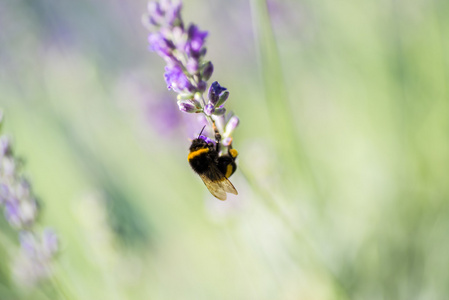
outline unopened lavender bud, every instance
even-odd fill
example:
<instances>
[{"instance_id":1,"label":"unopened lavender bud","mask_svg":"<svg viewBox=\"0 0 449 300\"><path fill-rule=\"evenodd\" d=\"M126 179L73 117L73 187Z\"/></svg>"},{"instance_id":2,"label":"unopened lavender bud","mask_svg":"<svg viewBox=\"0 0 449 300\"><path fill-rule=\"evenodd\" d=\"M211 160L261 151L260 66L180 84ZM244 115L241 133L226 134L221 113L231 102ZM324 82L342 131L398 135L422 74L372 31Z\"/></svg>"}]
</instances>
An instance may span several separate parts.
<instances>
[{"instance_id":1,"label":"unopened lavender bud","mask_svg":"<svg viewBox=\"0 0 449 300\"><path fill-rule=\"evenodd\" d=\"M151 24L157 26L161 25L161 23L163 20L164 12L162 11L158 2L149 2L147 7L149 12L148 19L150 23Z\"/></svg>"},{"instance_id":2,"label":"unopened lavender bud","mask_svg":"<svg viewBox=\"0 0 449 300\"><path fill-rule=\"evenodd\" d=\"M215 109L214 105L210 103L209 104L208 103L204 109L205 114L208 115L212 115L214 113Z\"/></svg>"},{"instance_id":3,"label":"unopened lavender bud","mask_svg":"<svg viewBox=\"0 0 449 300\"><path fill-rule=\"evenodd\" d=\"M209 89L208 96L210 103L211 103L215 106L217 106L217 104L220 100L221 95L227 90L225 87L220 86L220 84L216 81L212 83ZM225 98L223 102L226 101L227 97L228 96L224 96L224 98Z\"/></svg>"},{"instance_id":4,"label":"unopened lavender bud","mask_svg":"<svg viewBox=\"0 0 449 300\"><path fill-rule=\"evenodd\" d=\"M207 83L204 81L200 81L197 86L198 90L202 93L206 90L207 86Z\"/></svg>"},{"instance_id":5,"label":"unopened lavender bud","mask_svg":"<svg viewBox=\"0 0 449 300\"><path fill-rule=\"evenodd\" d=\"M42 246L43 254L48 257L50 257L56 253L58 251L59 247L59 242L58 237L54 231L51 229L47 228L43 231L42 236Z\"/></svg>"},{"instance_id":6,"label":"unopened lavender bud","mask_svg":"<svg viewBox=\"0 0 449 300\"><path fill-rule=\"evenodd\" d=\"M225 114L226 110L224 107L221 106L214 109L216 110L212 113L215 115L221 115Z\"/></svg>"},{"instance_id":7,"label":"unopened lavender bud","mask_svg":"<svg viewBox=\"0 0 449 300\"><path fill-rule=\"evenodd\" d=\"M202 110L202 108L203 108L201 103L197 100L195 99L190 100L191 102L197 109Z\"/></svg>"},{"instance_id":8,"label":"unopened lavender bud","mask_svg":"<svg viewBox=\"0 0 449 300\"><path fill-rule=\"evenodd\" d=\"M236 116L232 116L228 122L227 123L225 127L225 135L228 136L234 131L239 124L239 118Z\"/></svg>"},{"instance_id":9,"label":"unopened lavender bud","mask_svg":"<svg viewBox=\"0 0 449 300\"><path fill-rule=\"evenodd\" d=\"M217 103L216 102L216 106L220 106L224 104L224 102L228 99L229 95L229 91L226 90L224 91L219 95L219 99Z\"/></svg>"},{"instance_id":10,"label":"unopened lavender bud","mask_svg":"<svg viewBox=\"0 0 449 300\"><path fill-rule=\"evenodd\" d=\"M198 109L194 103L191 102L193 101L187 100L180 100L177 102L180 110L187 113L196 113L200 111L202 110L200 109Z\"/></svg>"},{"instance_id":11,"label":"unopened lavender bud","mask_svg":"<svg viewBox=\"0 0 449 300\"><path fill-rule=\"evenodd\" d=\"M10 154L11 150L10 145L10 141L8 137L6 136L1 136L0 139L0 157L2 157L6 155Z\"/></svg>"},{"instance_id":12,"label":"unopened lavender bud","mask_svg":"<svg viewBox=\"0 0 449 300\"><path fill-rule=\"evenodd\" d=\"M182 6L182 2L180 1L172 1L174 2L168 4L161 2L163 6L167 6L165 8L165 12L166 22L172 26L178 26L183 27L183 23L182 22L180 13L181 13Z\"/></svg>"},{"instance_id":13,"label":"unopened lavender bud","mask_svg":"<svg viewBox=\"0 0 449 300\"><path fill-rule=\"evenodd\" d=\"M214 69L213 64L212 65L211 61L206 62L208 63L203 64L201 74L201 78L205 81L209 80L213 73Z\"/></svg>"}]
</instances>

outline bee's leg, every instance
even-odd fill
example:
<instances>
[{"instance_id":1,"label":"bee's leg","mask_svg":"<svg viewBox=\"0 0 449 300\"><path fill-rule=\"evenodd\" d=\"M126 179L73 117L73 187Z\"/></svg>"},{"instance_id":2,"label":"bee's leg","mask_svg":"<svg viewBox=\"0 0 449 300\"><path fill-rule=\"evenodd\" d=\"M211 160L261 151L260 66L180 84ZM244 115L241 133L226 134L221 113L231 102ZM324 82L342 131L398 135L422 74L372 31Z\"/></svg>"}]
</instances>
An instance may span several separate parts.
<instances>
[{"instance_id":1,"label":"bee's leg","mask_svg":"<svg viewBox=\"0 0 449 300\"><path fill-rule=\"evenodd\" d=\"M215 122L213 122L213 129L215 134L216 146L216 150L219 154L220 149L221 135L218 130L215 124Z\"/></svg>"},{"instance_id":2,"label":"bee's leg","mask_svg":"<svg viewBox=\"0 0 449 300\"><path fill-rule=\"evenodd\" d=\"M230 137L229 138L230 142L229 140L228 152L228 154L230 150L233 149L232 144L233 139L234 138Z\"/></svg>"}]
</instances>

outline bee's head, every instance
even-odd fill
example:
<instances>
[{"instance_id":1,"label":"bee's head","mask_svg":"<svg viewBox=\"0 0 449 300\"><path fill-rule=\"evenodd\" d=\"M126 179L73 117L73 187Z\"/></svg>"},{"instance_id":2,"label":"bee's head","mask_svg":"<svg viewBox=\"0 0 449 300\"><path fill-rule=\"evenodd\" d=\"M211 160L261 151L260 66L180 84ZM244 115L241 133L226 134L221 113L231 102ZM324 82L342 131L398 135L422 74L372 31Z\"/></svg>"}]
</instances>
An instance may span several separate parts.
<instances>
[{"instance_id":1,"label":"bee's head","mask_svg":"<svg viewBox=\"0 0 449 300\"><path fill-rule=\"evenodd\" d=\"M194 151L199 149L208 148L213 148L214 146L214 142L209 138L205 136L201 135L199 135L198 138L194 139L190 147L190 151Z\"/></svg>"}]
</instances>

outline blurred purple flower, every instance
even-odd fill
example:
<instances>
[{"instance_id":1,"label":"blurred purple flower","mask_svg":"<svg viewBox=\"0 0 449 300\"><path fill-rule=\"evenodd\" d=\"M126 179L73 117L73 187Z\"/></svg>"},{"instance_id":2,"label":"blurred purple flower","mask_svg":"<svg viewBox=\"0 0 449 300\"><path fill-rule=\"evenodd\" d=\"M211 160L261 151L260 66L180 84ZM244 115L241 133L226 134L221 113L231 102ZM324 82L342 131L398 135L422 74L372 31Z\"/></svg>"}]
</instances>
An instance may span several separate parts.
<instances>
[{"instance_id":1,"label":"blurred purple flower","mask_svg":"<svg viewBox=\"0 0 449 300\"><path fill-rule=\"evenodd\" d=\"M6 136L1 136L0 139L0 158L6 155L10 152L10 141L8 137Z\"/></svg>"},{"instance_id":2,"label":"blurred purple flower","mask_svg":"<svg viewBox=\"0 0 449 300\"><path fill-rule=\"evenodd\" d=\"M150 34L148 38L150 46L150 50L156 52L161 56L171 57L172 53L175 47L171 41L166 39L162 34L158 33L152 33L154 34Z\"/></svg>"},{"instance_id":3,"label":"blurred purple flower","mask_svg":"<svg viewBox=\"0 0 449 300\"><path fill-rule=\"evenodd\" d=\"M20 201L15 198L9 199L5 204L5 216L9 224L14 228L20 229L21 228L27 228L31 227L34 223L36 219L37 215L37 205L34 199L21 199Z\"/></svg>"},{"instance_id":4,"label":"blurred purple flower","mask_svg":"<svg viewBox=\"0 0 449 300\"><path fill-rule=\"evenodd\" d=\"M146 117L153 127L155 127L156 132L161 133L161 135L169 134L179 127L181 123L181 118L178 110L176 104L163 97L155 101L149 101L145 104L146 108Z\"/></svg>"},{"instance_id":5,"label":"blurred purple flower","mask_svg":"<svg viewBox=\"0 0 449 300\"><path fill-rule=\"evenodd\" d=\"M162 25L171 26L182 26L182 20L180 14L182 7L182 3L179 1L173 2L169 0L166 0L158 2L148 2L148 11L149 13L147 17L150 24L157 26L164 26Z\"/></svg>"},{"instance_id":6,"label":"blurred purple flower","mask_svg":"<svg viewBox=\"0 0 449 300\"><path fill-rule=\"evenodd\" d=\"M58 239L55 233L50 229L45 229L40 237L30 231L24 231L20 232L19 237L21 247L21 251L14 261L13 272L16 279L21 283L25 285L33 285L52 275L52 271L51 262L58 251L59 245Z\"/></svg>"},{"instance_id":7,"label":"blurred purple flower","mask_svg":"<svg viewBox=\"0 0 449 300\"><path fill-rule=\"evenodd\" d=\"M16 263L14 269L14 273L19 280L24 283L30 284L49 275L50 260L57 251L57 238L53 231L48 230L44 231L41 238L36 238L33 228L38 214L38 205L32 192L30 184L19 171L17 160L10 146L9 140L4 136L0 136L0 144L2 145L0 154L0 204L3 206L5 218L12 227L19 232L19 238L21 245L21 251L20 255L16 257ZM0 117L0 128L2 121Z\"/></svg>"}]
</instances>

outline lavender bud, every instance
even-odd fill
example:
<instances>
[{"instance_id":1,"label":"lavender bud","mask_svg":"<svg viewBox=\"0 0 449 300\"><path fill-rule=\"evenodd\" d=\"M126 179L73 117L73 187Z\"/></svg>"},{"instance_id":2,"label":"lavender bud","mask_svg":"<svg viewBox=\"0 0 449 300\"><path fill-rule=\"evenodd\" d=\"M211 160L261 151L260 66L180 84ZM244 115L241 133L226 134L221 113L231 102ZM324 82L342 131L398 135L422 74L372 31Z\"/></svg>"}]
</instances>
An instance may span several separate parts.
<instances>
[{"instance_id":1,"label":"lavender bud","mask_svg":"<svg viewBox=\"0 0 449 300\"><path fill-rule=\"evenodd\" d=\"M169 4L162 2L162 3L165 7L165 16L167 24L171 26L178 26L183 27L180 13L182 8L182 2L180 1L176 1L176 3L169 3Z\"/></svg>"},{"instance_id":2,"label":"lavender bud","mask_svg":"<svg viewBox=\"0 0 449 300\"><path fill-rule=\"evenodd\" d=\"M210 116L211 115L214 113L215 109L214 105L213 105L209 103L209 105L208 103L204 109L205 114Z\"/></svg>"},{"instance_id":3,"label":"lavender bud","mask_svg":"<svg viewBox=\"0 0 449 300\"><path fill-rule=\"evenodd\" d=\"M204 46L205 40L209 32L205 31L201 31L196 25L192 24L188 28L187 32L188 36L188 42L185 49L186 53L190 56L198 59L199 57L203 56L203 52L205 54L204 50L205 50Z\"/></svg>"},{"instance_id":4,"label":"lavender bud","mask_svg":"<svg viewBox=\"0 0 449 300\"><path fill-rule=\"evenodd\" d=\"M149 2L147 8L148 8L149 16L148 14L149 20L149 22L154 25L157 26L161 25L162 21L163 21L164 13L161 9L161 8L158 2Z\"/></svg>"},{"instance_id":5,"label":"lavender bud","mask_svg":"<svg viewBox=\"0 0 449 300\"><path fill-rule=\"evenodd\" d=\"M16 201L10 201L12 202L7 202L5 205L5 211L4 209L5 217L6 219L11 226L15 228L19 228L21 224L19 212L18 202Z\"/></svg>"},{"instance_id":6,"label":"lavender bud","mask_svg":"<svg viewBox=\"0 0 449 300\"><path fill-rule=\"evenodd\" d=\"M227 90L227 89L221 86L220 85L217 81L216 81L212 83L209 89L208 96L209 101L215 106L216 106L220 99L221 94ZM227 99L227 95L226 98L223 102Z\"/></svg>"},{"instance_id":7,"label":"lavender bud","mask_svg":"<svg viewBox=\"0 0 449 300\"><path fill-rule=\"evenodd\" d=\"M57 250L57 239L56 235L48 230L45 230L41 236L36 235L33 231L21 231L19 237L21 246L21 250L14 263L13 274L16 280L25 285L33 285L38 283L42 280L47 279L53 274L52 270L51 261Z\"/></svg>"},{"instance_id":8,"label":"lavender bud","mask_svg":"<svg viewBox=\"0 0 449 300\"><path fill-rule=\"evenodd\" d=\"M226 110L223 106L219 106L221 107L215 108L215 111L212 113L215 115L224 115L226 111Z\"/></svg>"},{"instance_id":9,"label":"lavender bud","mask_svg":"<svg viewBox=\"0 0 449 300\"><path fill-rule=\"evenodd\" d=\"M227 123L225 127L225 134L226 136L230 136L231 134L236 128L239 124L239 118L236 116L232 116L228 122Z\"/></svg>"},{"instance_id":10,"label":"lavender bud","mask_svg":"<svg viewBox=\"0 0 449 300\"><path fill-rule=\"evenodd\" d=\"M204 81L200 81L197 86L198 90L202 93L206 90L207 86L207 83Z\"/></svg>"},{"instance_id":11,"label":"lavender bud","mask_svg":"<svg viewBox=\"0 0 449 300\"><path fill-rule=\"evenodd\" d=\"M11 177L15 176L17 168L16 167L16 163L13 158L14 157L8 156L4 156L3 159L2 163L4 164L2 165L3 171L3 176Z\"/></svg>"},{"instance_id":12,"label":"lavender bud","mask_svg":"<svg viewBox=\"0 0 449 300\"><path fill-rule=\"evenodd\" d=\"M37 215L37 206L34 200L28 201L30 200L20 200L20 202L15 199L14 200L6 203L5 206L5 216L8 222L12 227L17 228L21 228L33 225Z\"/></svg>"},{"instance_id":13,"label":"lavender bud","mask_svg":"<svg viewBox=\"0 0 449 300\"><path fill-rule=\"evenodd\" d=\"M58 237L54 231L52 229L46 228L42 234L42 241L43 253L46 257L50 257L52 256L58 251L59 247L59 242Z\"/></svg>"},{"instance_id":14,"label":"lavender bud","mask_svg":"<svg viewBox=\"0 0 449 300\"><path fill-rule=\"evenodd\" d=\"M201 111L201 109L198 109L194 103L192 102L194 101L186 100L180 100L177 102L180 110L187 113L196 113Z\"/></svg>"},{"instance_id":15,"label":"lavender bud","mask_svg":"<svg viewBox=\"0 0 449 300\"><path fill-rule=\"evenodd\" d=\"M225 90L227 91L224 91L220 94L218 102L217 101L216 106L220 106L224 104L228 98L229 96L229 91Z\"/></svg>"},{"instance_id":16,"label":"lavender bud","mask_svg":"<svg viewBox=\"0 0 449 300\"><path fill-rule=\"evenodd\" d=\"M19 234L19 238L21 247L27 254L28 256L32 257L36 255L37 249L37 242L35 237L31 232L27 231L21 231Z\"/></svg>"},{"instance_id":17,"label":"lavender bud","mask_svg":"<svg viewBox=\"0 0 449 300\"><path fill-rule=\"evenodd\" d=\"M210 61L204 64L203 64L201 72L201 76L204 81L205 81L209 80L213 73L214 68L212 63Z\"/></svg>"},{"instance_id":18,"label":"lavender bud","mask_svg":"<svg viewBox=\"0 0 449 300\"><path fill-rule=\"evenodd\" d=\"M9 138L6 136L1 136L0 139L0 157L2 157L10 154L11 153L10 142Z\"/></svg>"}]
</instances>

